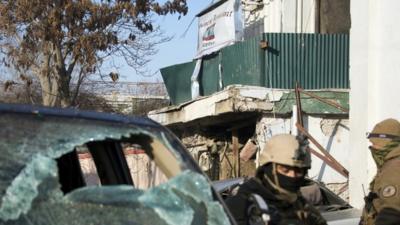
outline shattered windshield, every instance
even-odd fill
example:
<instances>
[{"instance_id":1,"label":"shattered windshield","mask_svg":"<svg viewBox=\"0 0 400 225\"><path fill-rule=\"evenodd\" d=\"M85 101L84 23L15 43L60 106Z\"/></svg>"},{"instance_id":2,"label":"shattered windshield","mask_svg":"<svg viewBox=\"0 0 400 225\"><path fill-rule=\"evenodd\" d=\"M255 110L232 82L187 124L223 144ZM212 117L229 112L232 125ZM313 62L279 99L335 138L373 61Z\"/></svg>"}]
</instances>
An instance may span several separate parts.
<instances>
[{"instance_id":1,"label":"shattered windshield","mask_svg":"<svg viewBox=\"0 0 400 225\"><path fill-rule=\"evenodd\" d=\"M187 169L184 161L171 148L171 144L159 133L133 126L79 119L47 117L38 115L22 115L2 114L0 118L0 172L0 224L194 224L230 224L221 205L213 199L209 182L202 175ZM71 154L79 159L80 169L84 178L83 186L75 185L66 192L63 181L66 176L68 183L75 176L69 171L61 176L62 164L59 159ZM92 156L98 165L104 155L118 161L103 168L97 167L100 179L89 186L82 161ZM135 178L132 174L147 163L149 168L156 164L163 173L156 185L147 185L151 179L146 180L145 184L138 184L139 176ZM131 175L127 177L115 172L122 171L115 167L124 167L125 163ZM126 159L111 154L116 149L121 149ZM144 163L139 166L129 165L128 154L134 161ZM109 173L109 168L114 169L111 178L103 175ZM91 155L85 156L87 149L91 150ZM132 149L131 140L137 141ZM147 172L147 176L157 175ZM119 143L114 140L124 140ZM117 179L112 176L122 176ZM144 152L147 158L143 158Z\"/></svg>"}]
</instances>

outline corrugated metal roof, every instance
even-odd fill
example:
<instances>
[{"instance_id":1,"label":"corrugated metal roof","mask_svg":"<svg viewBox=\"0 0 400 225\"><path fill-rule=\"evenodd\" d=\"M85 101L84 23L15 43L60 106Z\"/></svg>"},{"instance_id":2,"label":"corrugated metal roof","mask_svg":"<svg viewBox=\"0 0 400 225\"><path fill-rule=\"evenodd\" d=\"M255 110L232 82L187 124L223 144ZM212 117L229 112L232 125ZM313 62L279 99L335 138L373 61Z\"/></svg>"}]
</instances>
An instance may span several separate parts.
<instances>
[{"instance_id":1,"label":"corrugated metal roof","mask_svg":"<svg viewBox=\"0 0 400 225\"><path fill-rule=\"evenodd\" d=\"M264 86L264 76L261 75L264 73L264 60L265 52L259 47L259 43L262 39L262 36L258 36L256 37L244 42L240 42L234 45L225 48L221 50L222 57L223 77L223 82L224 86L227 86L233 84L254 85L259 86Z\"/></svg>"},{"instance_id":2,"label":"corrugated metal roof","mask_svg":"<svg viewBox=\"0 0 400 225\"><path fill-rule=\"evenodd\" d=\"M203 58L203 60L202 67L199 85L200 83L200 94L204 96L210 95L220 90L219 85L219 73L220 55L216 55L211 57Z\"/></svg>"},{"instance_id":3,"label":"corrugated metal roof","mask_svg":"<svg viewBox=\"0 0 400 225\"><path fill-rule=\"evenodd\" d=\"M178 104L187 101L191 100L191 76L195 66L196 62L190 62L188 63L180 64L167 67L161 69L160 71L162 75L169 96L172 104Z\"/></svg>"},{"instance_id":4,"label":"corrugated metal roof","mask_svg":"<svg viewBox=\"0 0 400 225\"><path fill-rule=\"evenodd\" d=\"M266 33L222 49L219 53L203 58L203 63L199 81L201 93L205 95L209 95L220 90L219 85L219 63L222 67L222 78L224 87L233 84L251 85L275 88L293 89L297 80L303 89L349 89L349 34L311 34L279 33ZM189 63L168 67L161 70L172 103L177 104L191 99L190 88L190 79L195 63ZM265 51L259 47L261 40L268 41L268 47Z\"/></svg>"},{"instance_id":5,"label":"corrugated metal roof","mask_svg":"<svg viewBox=\"0 0 400 225\"><path fill-rule=\"evenodd\" d=\"M269 47L266 53L266 82L265 86L277 88L293 88L297 80L303 88L308 89L339 88L349 88L349 76L348 72L349 64L348 60L349 48L349 38L347 34L285 34L269 33L264 35L265 40L269 42Z\"/></svg>"}]
</instances>

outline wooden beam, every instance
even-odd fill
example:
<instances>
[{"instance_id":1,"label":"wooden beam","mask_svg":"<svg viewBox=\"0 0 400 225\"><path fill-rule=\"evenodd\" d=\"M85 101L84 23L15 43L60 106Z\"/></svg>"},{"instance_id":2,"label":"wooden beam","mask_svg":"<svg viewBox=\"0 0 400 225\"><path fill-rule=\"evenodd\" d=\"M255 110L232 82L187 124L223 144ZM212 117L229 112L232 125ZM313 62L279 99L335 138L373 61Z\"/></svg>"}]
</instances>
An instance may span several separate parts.
<instances>
[{"instance_id":1,"label":"wooden beam","mask_svg":"<svg viewBox=\"0 0 400 225\"><path fill-rule=\"evenodd\" d=\"M325 156L321 154L315 150L310 147L308 147L308 151L312 152L311 153L319 158L328 165L340 174L347 178L348 178L349 174L344 171L340 168L338 166Z\"/></svg>"},{"instance_id":2,"label":"wooden beam","mask_svg":"<svg viewBox=\"0 0 400 225\"><path fill-rule=\"evenodd\" d=\"M232 129L232 146L234 162L235 174L236 177L240 177L240 164L239 149L238 132L238 130L236 129Z\"/></svg>"},{"instance_id":3,"label":"wooden beam","mask_svg":"<svg viewBox=\"0 0 400 225\"><path fill-rule=\"evenodd\" d=\"M301 126L305 126L303 124L302 109L300 95L300 91L299 91L300 89L297 81L296 80L295 94L296 98L297 112L297 120L299 120L295 122L298 122Z\"/></svg>"},{"instance_id":4,"label":"wooden beam","mask_svg":"<svg viewBox=\"0 0 400 225\"><path fill-rule=\"evenodd\" d=\"M319 96L306 92L300 88L297 81L296 82L295 92L296 98L297 110L297 114L298 120L296 124L297 129L302 133L307 136L310 141L323 153L323 155L309 147L308 150L327 164L332 168L342 175L347 178L349 177L349 172L331 155L329 153L325 148L317 142L317 140L312 137L305 129L303 124L302 115L302 111L300 95L300 91L305 94L315 98L321 101L330 105L332 105L338 108L344 108L339 105L333 102L328 101L319 97Z\"/></svg>"},{"instance_id":5,"label":"wooden beam","mask_svg":"<svg viewBox=\"0 0 400 225\"><path fill-rule=\"evenodd\" d=\"M322 153L328 160L323 160L328 164L329 160L330 161L337 166L333 167L331 167L338 170L342 172L339 172L344 175L347 179L349 177L349 173L347 169L340 164L324 147L320 144L319 144L317 140L312 137L298 122L296 125L299 131L308 137L308 138Z\"/></svg>"}]
</instances>

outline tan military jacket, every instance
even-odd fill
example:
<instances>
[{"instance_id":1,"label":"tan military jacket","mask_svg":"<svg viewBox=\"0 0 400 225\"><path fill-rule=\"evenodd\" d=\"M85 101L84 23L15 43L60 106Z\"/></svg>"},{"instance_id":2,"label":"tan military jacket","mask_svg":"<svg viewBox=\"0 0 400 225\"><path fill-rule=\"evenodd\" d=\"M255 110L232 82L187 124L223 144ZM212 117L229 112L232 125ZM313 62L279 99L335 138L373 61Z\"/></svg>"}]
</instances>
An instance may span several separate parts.
<instances>
[{"instance_id":1,"label":"tan military jacket","mask_svg":"<svg viewBox=\"0 0 400 225\"><path fill-rule=\"evenodd\" d=\"M376 194L372 200L372 204L369 208L367 201L363 213L361 221L364 222L359 224L368 225L374 225L377 214L384 208L391 208L395 209L400 210L400 147L397 147L389 153L385 158L383 166L377 172L377 174L374 179L371 183L370 189L371 192Z\"/></svg>"}]
</instances>

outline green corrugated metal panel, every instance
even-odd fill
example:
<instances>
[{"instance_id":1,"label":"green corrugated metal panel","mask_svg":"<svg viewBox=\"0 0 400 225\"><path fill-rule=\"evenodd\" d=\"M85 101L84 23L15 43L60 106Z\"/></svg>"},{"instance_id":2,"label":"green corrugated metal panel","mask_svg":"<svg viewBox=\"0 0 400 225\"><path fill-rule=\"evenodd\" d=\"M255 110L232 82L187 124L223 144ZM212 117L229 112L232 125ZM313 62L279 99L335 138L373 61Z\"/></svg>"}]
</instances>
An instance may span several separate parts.
<instances>
[{"instance_id":1,"label":"green corrugated metal panel","mask_svg":"<svg viewBox=\"0 0 400 225\"><path fill-rule=\"evenodd\" d=\"M266 51L266 63L265 67L266 69L265 86L277 88L293 88L296 81L299 81L300 85L305 89L342 88L349 88L349 75L348 71L349 65L348 59L349 49L349 36L346 34L297 34L275 33L268 33L264 35L265 40L269 42L269 47Z\"/></svg>"},{"instance_id":2,"label":"green corrugated metal panel","mask_svg":"<svg viewBox=\"0 0 400 225\"><path fill-rule=\"evenodd\" d=\"M225 48L221 50L222 54L223 76L223 82L224 86L227 86L233 84L254 85L259 86L264 86L264 78L263 74L264 70L264 51L260 47L260 42L262 39L262 34L245 42L238 43L234 45Z\"/></svg>"},{"instance_id":3,"label":"green corrugated metal panel","mask_svg":"<svg viewBox=\"0 0 400 225\"><path fill-rule=\"evenodd\" d=\"M199 78L200 90L200 94L205 96L210 95L218 91L219 91L219 71L220 57L219 53L214 55L203 58L201 73Z\"/></svg>"},{"instance_id":4,"label":"green corrugated metal panel","mask_svg":"<svg viewBox=\"0 0 400 225\"><path fill-rule=\"evenodd\" d=\"M304 94L300 94L302 110L306 113L311 114L339 114L348 115L348 113L342 111L333 106L329 105L309 96ZM309 91L316 95L317 95L323 99L329 100L334 102L340 105L341 107L349 109L349 92L320 91ZM284 114L291 113L293 109L293 105L296 105L296 98L294 92L290 92L283 95L279 102L275 103L274 110L275 113Z\"/></svg>"},{"instance_id":5,"label":"green corrugated metal panel","mask_svg":"<svg viewBox=\"0 0 400 225\"><path fill-rule=\"evenodd\" d=\"M222 63L222 78L224 87L232 84L255 85L276 88L293 89L297 80L304 89L349 88L349 36L345 34L305 34L267 33L246 41L224 48L217 54L203 58L202 69L199 78L201 95L209 95L219 90L219 64ZM168 67L161 70L172 104L178 104L191 99L191 85L190 80L196 61ZM265 50L260 49L259 43L262 39L268 41L269 48Z\"/></svg>"},{"instance_id":6,"label":"green corrugated metal panel","mask_svg":"<svg viewBox=\"0 0 400 225\"><path fill-rule=\"evenodd\" d=\"M193 72L196 62L192 62L186 63L163 68L160 70L169 96L172 104L176 105L183 102L191 100L191 76Z\"/></svg>"}]
</instances>

